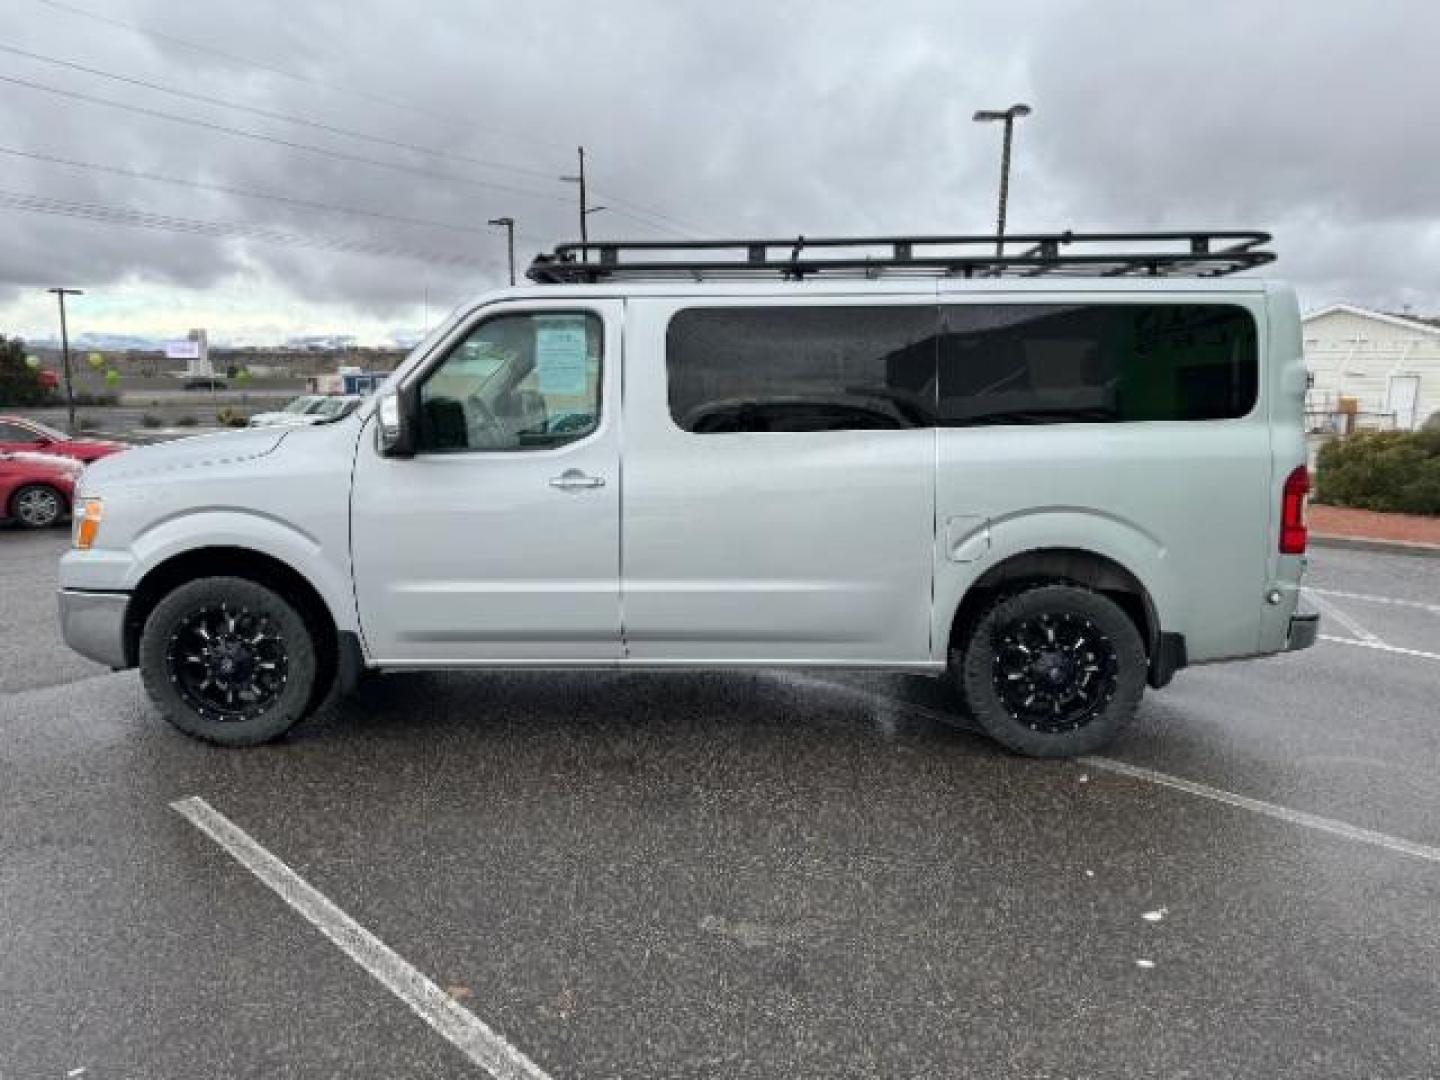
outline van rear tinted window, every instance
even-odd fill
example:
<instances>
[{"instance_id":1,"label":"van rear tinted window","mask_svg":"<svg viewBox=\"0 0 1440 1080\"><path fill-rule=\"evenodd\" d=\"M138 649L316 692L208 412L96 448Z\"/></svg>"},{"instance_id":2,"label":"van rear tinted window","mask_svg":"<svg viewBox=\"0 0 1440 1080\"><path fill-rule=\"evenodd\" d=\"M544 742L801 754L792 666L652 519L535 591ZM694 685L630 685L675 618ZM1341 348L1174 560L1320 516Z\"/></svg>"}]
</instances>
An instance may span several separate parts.
<instances>
[{"instance_id":1,"label":"van rear tinted window","mask_svg":"<svg viewBox=\"0 0 1440 1080\"><path fill-rule=\"evenodd\" d=\"M751 431L813 431L973 425L1228 419L1247 415L1257 400L1258 350L1255 323L1245 308L1219 304L976 304L961 305L740 307L684 310L672 317L667 336L668 393L672 415L679 427L702 435Z\"/></svg>"},{"instance_id":2,"label":"van rear tinted window","mask_svg":"<svg viewBox=\"0 0 1440 1080\"><path fill-rule=\"evenodd\" d=\"M941 425L1227 419L1247 415L1255 404L1258 375L1256 329L1252 316L1240 306L1213 304L1121 304L1093 305L948 305L943 307L936 421Z\"/></svg>"}]
</instances>

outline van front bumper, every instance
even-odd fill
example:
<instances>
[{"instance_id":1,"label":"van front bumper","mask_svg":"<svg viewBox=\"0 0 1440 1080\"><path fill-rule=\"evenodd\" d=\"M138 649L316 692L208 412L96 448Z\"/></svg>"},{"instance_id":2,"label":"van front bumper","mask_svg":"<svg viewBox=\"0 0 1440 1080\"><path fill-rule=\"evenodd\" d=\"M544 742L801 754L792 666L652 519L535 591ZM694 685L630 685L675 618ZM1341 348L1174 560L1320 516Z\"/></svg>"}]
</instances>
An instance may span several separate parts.
<instances>
[{"instance_id":1,"label":"van front bumper","mask_svg":"<svg viewBox=\"0 0 1440 1080\"><path fill-rule=\"evenodd\" d=\"M59 613L62 635L67 645L80 654L116 670L128 667L124 637L125 616L130 598L129 593L95 592L61 589L59 593Z\"/></svg>"},{"instance_id":2,"label":"van front bumper","mask_svg":"<svg viewBox=\"0 0 1440 1080\"><path fill-rule=\"evenodd\" d=\"M1306 649L1314 645L1318 636L1320 616L1316 613L1295 614L1290 618L1286 647L1286 651L1296 651Z\"/></svg>"}]
</instances>

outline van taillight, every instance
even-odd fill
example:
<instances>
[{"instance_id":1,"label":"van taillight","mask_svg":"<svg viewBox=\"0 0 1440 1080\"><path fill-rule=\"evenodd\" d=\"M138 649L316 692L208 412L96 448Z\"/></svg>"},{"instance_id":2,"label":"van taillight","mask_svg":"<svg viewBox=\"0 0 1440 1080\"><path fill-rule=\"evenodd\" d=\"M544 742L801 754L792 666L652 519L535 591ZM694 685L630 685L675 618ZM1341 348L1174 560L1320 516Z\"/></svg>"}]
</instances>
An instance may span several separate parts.
<instances>
[{"instance_id":1,"label":"van taillight","mask_svg":"<svg viewBox=\"0 0 1440 1080\"><path fill-rule=\"evenodd\" d=\"M1284 483L1282 497L1279 551L1283 554L1304 554L1307 546L1308 532L1305 519L1305 503L1310 484L1307 466L1301 465L1291 472Z\"/></svg>"}]
</instances>

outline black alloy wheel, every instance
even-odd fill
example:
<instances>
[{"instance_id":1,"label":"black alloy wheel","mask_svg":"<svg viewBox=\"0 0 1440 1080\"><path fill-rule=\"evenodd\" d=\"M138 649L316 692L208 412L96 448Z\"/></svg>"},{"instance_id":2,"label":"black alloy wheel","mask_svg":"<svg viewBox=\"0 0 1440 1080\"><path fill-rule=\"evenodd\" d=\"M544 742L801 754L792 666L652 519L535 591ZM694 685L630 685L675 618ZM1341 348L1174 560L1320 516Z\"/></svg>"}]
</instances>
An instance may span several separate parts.
<instances>
[{"instance_id":1,"label":"black alloy wheel","mask_svg":"<svg viewBox=\"0 0 1440 1080\"><path fill-rule=\"evenodd\" d=\"M198 609L178 622L171 633L166 654L169 677L187 704L200 714L224 722L248 721L264 713L280 696L288 679L289 653L272 616L242 607L235 611L223 603L218 606Z\"/></svg>"},{"instance_id":2,"label":"black alloy wheel","mask_svg":"<svg viewBox=\"0 0 1440 1080\"><path fill-rule=\"evenodd\" d=\"M186 582L164 596L147 617L140 639L140 669L147 692L173 726L195 737L226 746L249 746L279 738L314 708L319 670L315 632L297 608L270 586L236 577L209 577Z\"/></svg>"},{"instance_id":3,"label":"black alloy wheel","mask_svg":"<svg viewBox=\"0 0 1440 1080\"><path fill-rule=\"evenodd\" d=\"M1012 718L1033 730L1054 734L1078 729L1089 723L1114 696L1118 664L1113 643L1092 619L1077 614L1044 612L997 628L993 649L993 679L997 695Z\"/></svg>"},{"instance_id":4,"label":"black alloy wheel","mask_svg":"<svg viewBox=\"0 0 1440 1080\"><path fill-rule=\"evenodd\" d=\"M1142 635L1130 616L1111 598L1072 582L1042 582L996 597L951 652L951 673L971 715L985 733L1016 753L1041 757L1068 757L1092 752L1113 740L1132 719L1144 690L1148 663Z\"/></svg>"}]
</instances>

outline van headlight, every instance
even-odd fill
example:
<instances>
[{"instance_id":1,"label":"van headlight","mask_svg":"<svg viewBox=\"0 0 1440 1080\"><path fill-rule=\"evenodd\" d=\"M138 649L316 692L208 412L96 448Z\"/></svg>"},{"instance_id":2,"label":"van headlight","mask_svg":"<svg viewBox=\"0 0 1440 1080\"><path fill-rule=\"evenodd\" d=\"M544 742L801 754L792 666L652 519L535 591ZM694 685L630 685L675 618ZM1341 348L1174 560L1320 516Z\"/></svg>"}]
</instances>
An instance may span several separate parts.
<instances>
[{"instance_id":1,"label":"van headlight","mask_svg":"<svg viewBox=\"0 0 1440 1080\"><path fill-rule=\"evenodd\" d=\"M76 500L72 514L73 524L72 539L74 547L79 550L88 550L92 548L99 530L102 519L102 500L97 497L85 497Z\"/></svg>"}]
</instances>

